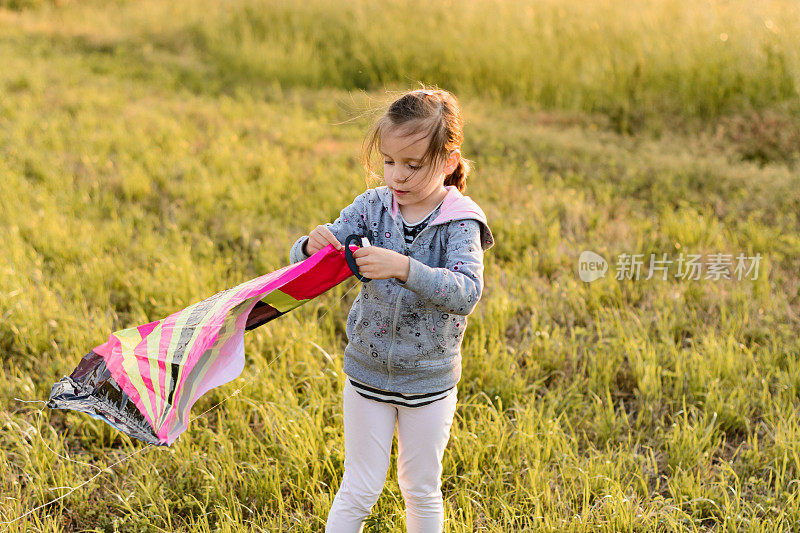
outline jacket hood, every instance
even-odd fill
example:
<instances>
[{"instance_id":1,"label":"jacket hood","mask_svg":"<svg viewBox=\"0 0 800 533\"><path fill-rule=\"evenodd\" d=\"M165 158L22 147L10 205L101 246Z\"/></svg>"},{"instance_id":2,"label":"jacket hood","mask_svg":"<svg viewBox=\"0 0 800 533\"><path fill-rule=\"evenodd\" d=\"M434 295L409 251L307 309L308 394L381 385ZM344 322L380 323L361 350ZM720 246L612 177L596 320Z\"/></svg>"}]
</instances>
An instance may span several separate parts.
<instances>
[{"instance_id":1,"label":"jacket hood","mask_svg":"<svg viewBox=\"0 0 800 533\"><path fill-rule=\"evenodd\" d=\"M486 251L494 245L494 240L484 212L469 196L464 195L453 185L445 186L447 193L441 205L438 216L432 221L430 225L445 224L454 220L473 219L479 222L481 230L481 241L483 250ZM388 212L396 219L399 211L399 207L394 196L386 185L375 188Z\"/></svg>"}]
</instances>

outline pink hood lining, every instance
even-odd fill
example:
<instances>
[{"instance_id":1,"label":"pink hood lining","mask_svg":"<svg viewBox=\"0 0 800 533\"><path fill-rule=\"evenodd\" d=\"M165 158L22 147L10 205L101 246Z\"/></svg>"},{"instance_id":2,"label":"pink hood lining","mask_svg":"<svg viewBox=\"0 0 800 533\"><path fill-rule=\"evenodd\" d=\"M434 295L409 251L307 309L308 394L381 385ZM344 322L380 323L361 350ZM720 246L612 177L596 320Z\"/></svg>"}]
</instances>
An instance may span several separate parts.
<instances>
[{"instance_id":1,"label":"pink hood lining","mask_svg":"<svg viewBox=\"0 0 800 533\"><path fill-rule=\"evenodd\" d=\"M481 240L485 251L495 243L488 225L486 216L482 209L468 196L464 195L453 185L445 186L447 193L441 205L439 215L432 221L430 225L443 224L454 220L467 219L474 219L481 223ZM383 186L376 188L384 204L391 214L393 218L397 218L399 207L395 197L387 186Z\"/></svg>"},{"instance_id":2,"label":"pink hood lining","mask_svg":"<svg viewBox=\"0 0 800 533\"><path fill-rule=\"evenodd\" d=\"M470 218L476 219L488 225L486 217L482 209L468 196L464 195L453 185L445 186L448 192L442 203L439 214L431 224L439 224L459 219ZM399 211L399 206L394 196L386 186L382 187L391 199L391 206L390 211L393 218L396 218Z\"/></svg>"}]
</instances>

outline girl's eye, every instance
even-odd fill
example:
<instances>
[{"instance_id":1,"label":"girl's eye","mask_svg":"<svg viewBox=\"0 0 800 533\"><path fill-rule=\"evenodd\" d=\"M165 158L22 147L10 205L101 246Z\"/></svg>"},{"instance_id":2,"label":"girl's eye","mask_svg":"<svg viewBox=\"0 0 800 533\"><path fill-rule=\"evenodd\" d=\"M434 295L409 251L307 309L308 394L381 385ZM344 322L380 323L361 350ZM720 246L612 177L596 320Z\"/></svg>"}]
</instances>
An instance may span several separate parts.
<instances>
[{"instance_id":1,"label":"girl's eye","mask_svg":"<svg viewBox=\"0 0 800 533\"><path fill-rule=\"evenodd\" d=\"M384 163L387 165L390 165L394 163L391 161L386 161L385 159Z\"/></svg>"},{"instance_id":2,"label":"girl's eye","mask_svg":"<svg viewBox=\"0 0 800 533\"><path fill-rule=\"evenodd\" d=\"M420 166L410 165L409 164L409 168L413 170L416 170L420 168Z\"/></svg>"}]
</instances>

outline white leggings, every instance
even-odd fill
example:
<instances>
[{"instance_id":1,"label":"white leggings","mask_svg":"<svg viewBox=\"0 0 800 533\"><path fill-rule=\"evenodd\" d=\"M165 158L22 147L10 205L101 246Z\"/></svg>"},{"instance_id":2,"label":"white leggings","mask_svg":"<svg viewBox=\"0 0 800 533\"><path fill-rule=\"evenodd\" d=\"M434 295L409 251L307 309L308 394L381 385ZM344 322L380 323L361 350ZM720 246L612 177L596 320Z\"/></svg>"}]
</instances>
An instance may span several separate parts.
<instances>
[{"instance_id":1,"label":"white leggings","mask_svg":"<svg viewBox=\"0 0 800 533\"><path fill-rule=\"evenodd\" d=\"M424 406L411 408L367 399L359 394L346 377L343 395L343 410L345 441L345 469L340 487L336 494L327 519L325 533L356 533L361 531L363 520L369 515L383 488L389 467L392 442L396 423L398 430L398 483L406 504L406 520L408 533L438 533L443 530L444 508L441 490L442 457L447 443L456 407L457 386L448 396Z\"/></svg>"}]
</instances>

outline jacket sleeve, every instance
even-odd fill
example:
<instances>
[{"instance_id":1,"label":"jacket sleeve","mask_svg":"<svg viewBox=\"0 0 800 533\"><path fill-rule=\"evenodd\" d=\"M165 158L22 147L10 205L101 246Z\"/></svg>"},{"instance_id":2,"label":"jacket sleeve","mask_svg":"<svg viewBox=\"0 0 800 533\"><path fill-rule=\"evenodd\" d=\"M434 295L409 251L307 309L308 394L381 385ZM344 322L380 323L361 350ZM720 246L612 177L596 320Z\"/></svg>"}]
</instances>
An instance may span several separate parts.
<instances>
[{"instance_id":1,"label":"jacket sleeve","mask_svg":"<svg viewBox=\"0 0 800 533\"><path fill-rule=\"evenodd\" d=\"M357 234L361 236L367 236L367 218L368 196L370 191L366 191L355 198L353 202L342 210L338 218L333 222L329 222L324 224L342 244L350 234ZM303 235L295 241L291 247L289 254L289 260L291 264L307 259L310 256L303 253L302 248L304 244L308 239L309 235Z\"/></svg>"},{"instance_id":2,"label":"jacket sleeve","mask_svg":"<svg viewBox=\"0 0 800 533\"><path fill-rule=\"evenodd\" d=\"M448 238L444 268L431 267L410 256L410 267L407 281L399 285L411 290L430 301L436 308L449 313L466 315L472 312L481 296L483 285L483 250L481 246L481 236L480 223L473 219L451 221L447 224Z\"/></svg>"}]
</instances>

